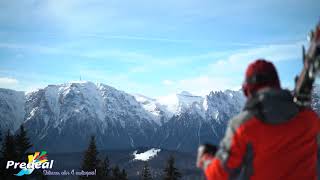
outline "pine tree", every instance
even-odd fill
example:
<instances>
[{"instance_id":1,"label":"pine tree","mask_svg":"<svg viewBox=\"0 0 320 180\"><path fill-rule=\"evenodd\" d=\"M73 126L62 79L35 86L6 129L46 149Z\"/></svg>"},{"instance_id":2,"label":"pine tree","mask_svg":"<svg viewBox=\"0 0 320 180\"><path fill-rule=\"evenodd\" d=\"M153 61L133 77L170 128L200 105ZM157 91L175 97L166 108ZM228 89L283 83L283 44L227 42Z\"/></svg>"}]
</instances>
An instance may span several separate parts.
<instances>
[{"instance_id":1,"label":"pine tree","mask_svg":"<svg viewBox=\"0 0 320 180\"><path fill-rule=\"evenodd\" d=\"M4 139L4 141L2 147L2 152L1 150L3 157L4 158L8 160L16 160L17 155L16 154L16 150L15 141L13 135L12 136L9 130L8 130L6 135Z\"/></svg>"},{"instance_id":2,"label":"pine tree","mask_svg":"<svg viewBox=\"0 0 320 180\"><path fill-rule=\"evenodd\" d=\"M174 165L175 161L173 156L170 156L170 157L167 162L166 168L164 170L165 175L164 176L164 180L177 180L181 178L182 177L180 172L178 170Z\"/></svg>"},{"instance_id":3,"label":"pine tree","mask_svg":"<svg viewBox=\"0 0 320 180\"><path fill-rule=\"evenodd\" d=\"M31 178L29 179L40 180L48 180L48 176L44 175L41 169L36 169L32 174L27 176L23 176L23 177L27 177L27 179ZM20 176L19 178L21 178Z\"/></svg>"},{"instance_id":4,"label":"pine tree","mask_svg":"<svg viewBox=\"0 0 320 180\"><path fill-rule=\"evenodd\" d=\"M120 170L117 164L116 166L112 168L112 180L117 180L121 179L121 175Z\"/></svg>"},{"instance_id":5,"label":"pine tree","mask_svg":"<svg viewBox=\"0 0 320 180\"><path fill-rule=\"evenodd\" d=\"M2 150L2 133L0 128L0 147ZM0 161L2 158L2 153L0 153ZM1 168L0 170L1 172ZM1 151L0 150L0 152L1 152Z\"/></svg>"},{"instance_id":6,"label":"pine tree","mask_svg":"<svg viewBox=\"0 0 320 180\"><path fill-rule=\"evenodd\" d=\"M81 169L84 171L92 171L96 169L97 171L99 168L99 166L100 162L98 158L98 153L96 145L95 136L92 136L90 141L89 146L85 153ZM88 176L90 177L82 176L84 177L80 177L80 179L99 179L98 176Z\"/></svg>"},{"instance_id":7,"label":"pine tree","mask_svg":"<svg viewBox=\"0 0 320 180\"><path fill-rule=\"evenodd\" d=\"M4 174L4 170L3 166L4 162L2 151L1 150L0 156L0 179L5 179L3 178ZM2 143L2 132L0 130L0 143ZM2 144L1 145L1 149L2 149Z\"/></svg>"},{"instance_id":8,"label":"pine tree","mask_svg":"<svg viewBox=\"0 0 320 180\"><path fill-rule=\"evenodd\" d=\"M1 150L2 155L1 162L1 169L4 170L6 165L6 162L11 160L15 161L17 160L16 145L13 134L12 136L9 130L8 130L3 142ZM5 171L1 171L1 175L0 175L2 180L8 179L12 179L12 180L17 178L17 177L13 175L17 173L17 170L11 169L6 169Z\"/></svg>"},{"instance_id":9,"label":"pine tree","mask_svg":"<svg viewBox=\"0 0 320 180\"><path fill-rule=\"evenodd\" d=\"M126 169L122 169L122 172L120 176L120 180L128 180L127 174L125 170Z\"/></svg>"},{"instance_id":10,"label":"pine tree","mask_svg":"<svg viewBox=\"0 0 320 180\"><path fill-rule=\"evenodd\" d=\"M145 162L144 165L142 172L142 180L152 180L152 179L149 167L147 162Z\"/></svg>"},{"instance_id":11,"label":"pine tree","mask_svg":"<svg viewBox=\"0 0 320 180\"><path fill-rule=\"evenodd\" d=\"M110 179L115 180L128 180L127 174L125 170L126 169L122 169L122 171L120 171L120 169L118 165L116 165L116 166L112 168L112 178Z\"/></svg>"},{"instance_id":12,"label":"pine tree","mask_svg":"<svg viewBox=\"0 0 320 180\"><path fill-rule=\"evenodd\" d=\"M101 161L98 172L99 179L104 180L109 180L111 179L110 172L111 171L110 166L109 160L107 156L106 156L104 160L102 161Z\"/></svg>"},{"instance_id":13,"label":"pine tree","mask_svg":"<svg viewBox=\"0 0 320 180\"><path fill-rule=\"evenodd\" d=\"M24 161L24 163L27 159L28 149L30 149L32 146L28 137L27 138L27 133L24 128L21 124L19 133L16 135L15 140L16 144L17 158L19 161Z\"/></svg>"}]
</instances>

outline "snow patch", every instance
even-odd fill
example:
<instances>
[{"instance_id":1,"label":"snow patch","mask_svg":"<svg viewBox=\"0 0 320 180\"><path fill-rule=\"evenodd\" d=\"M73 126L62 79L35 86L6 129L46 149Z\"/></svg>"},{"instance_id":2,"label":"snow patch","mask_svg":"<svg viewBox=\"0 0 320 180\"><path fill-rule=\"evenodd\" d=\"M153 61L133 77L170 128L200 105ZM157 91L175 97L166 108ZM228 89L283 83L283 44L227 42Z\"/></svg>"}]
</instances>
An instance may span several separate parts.
<instances>
[{"instance_id":1,"label":"snow patch","mask_svg":"<svg viewBox=\"0 0 320 180\"><path fill-rule=\"evenodd\" d=\"M149 160L156 156L161 150L162 149L159 149L153 148L149 150L142 153L137 154L137 151L135 151L133 152L134 158L134 160L148 161Z\"/></svg>"},{"instance_id":2,"label":"snow patch","mask_svg":"<svg viewBox=\"0 0 320 180\"><path fill-rule=\"evenodd\" d=\"M172 115L176 115L188 110L195 104L203 105L204 98L200 96L196 96L186 91L182 91L181 93L175 94L171 94L167 96L163 96L158 98L158 102L163 105L166 106L168 112L169 111ZM199 107L199 106L197 108L203 109L203 107Z\"/></svg>"}]
</instances>

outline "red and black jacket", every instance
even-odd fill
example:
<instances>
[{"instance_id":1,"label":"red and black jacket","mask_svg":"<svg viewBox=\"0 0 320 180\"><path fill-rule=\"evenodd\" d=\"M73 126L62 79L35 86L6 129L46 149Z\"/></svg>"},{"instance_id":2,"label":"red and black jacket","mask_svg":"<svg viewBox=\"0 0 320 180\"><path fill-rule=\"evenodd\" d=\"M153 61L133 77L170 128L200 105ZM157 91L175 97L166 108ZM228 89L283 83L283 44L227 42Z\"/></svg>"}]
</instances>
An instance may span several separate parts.
<instances>
[{"instance_id":1,"label":"red and black jacket","mask_svg":"<svg viewBox=\"0 0 320 180\"><path fill-rule=\"evenodd\" d=\"M290 91L275 89L263 89L247 101L244 111L230 121L224 138L221 143L216 156L204 171L208 180L240 179L261 180L286 180L295 179L299 180L304 179L313 180L317 179L317 142L316 138L319 131L319 122L317 114L309 108L305 109L299 109L293 101Z\"/></svg>"}]
</instances>

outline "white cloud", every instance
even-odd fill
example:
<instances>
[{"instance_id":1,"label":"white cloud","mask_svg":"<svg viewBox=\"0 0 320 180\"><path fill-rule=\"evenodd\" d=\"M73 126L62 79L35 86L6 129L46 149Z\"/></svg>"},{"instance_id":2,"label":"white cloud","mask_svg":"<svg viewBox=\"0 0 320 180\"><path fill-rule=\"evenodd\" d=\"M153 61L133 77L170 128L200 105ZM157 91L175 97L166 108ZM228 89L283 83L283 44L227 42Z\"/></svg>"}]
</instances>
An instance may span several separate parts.
<instances>
[{"instance_id":1,"label":"white cloud","mask_svg":"<svg viewBox=\"0 0 320 180\"><path fill-rule=\"evenodd\" d=\"M152 60L155 58L151 56L150 55L138 52L130 51L126 51L115 49L99 49L97 50L90 50L86 52L79 52L78 56L79 55L85 57L92 58L103 59L107 57L114 57L118 58L118 60L131 63L138 61L143 61Z\"/></svg>"},{"instance_id":2,"label":"white cloud","mask_svg":"<svg viewBox=\"0 0 320 180\"><path fill-rule=\"evenodd\" d=\"M194 76L174 81L169 79L165 79L160 83L163 87L166 94L185 90L197 95L205 95L212 91L230 89L240 89L245 69L250 62L258 58L265 58L274 62L295 60L301 56L301 46L304 42L297 42L289 44L280 44L266 45L254 48L243 49L234 51L212 52L187 56L165 57L160 57L145 53L132 51L110 50L101 49L94 51L80 52L76 55L92 58L100 58L106 61L113 59L108 57L116 57L120 60L132 65L128 72L130 73L141 72L149 72L162 67L182 68L188 65L193 65L204 60L212 59L213 63L208 66L202 66L198 74ZM159 91L159 87L136 82L131 79L129 74L115 74L109 70L103 71L83 69L80 72L85 80L91 80L95 82L103 82L111 85L123 90L133 92L135 91L143 94L147 94L151 92L164 93ZM55 53L60 52L59 49L34 46L29 47L25 44L12 44L0 43L0 48L12 48L17 49L28 48L35 51L41 50L47 53ZM1 87L10 88L17 85L18 81L0 80L4 82L0 82ZM70 51L69 53L73 54L76 52ZM11 81L11 85L7 84ZM155 93L150 93L154 95Z\"/></svg>"},{"instance_id":3,"label":"white cloud","mask_svg":"<svg viewBox=\"0 0 320 180\"><path fill-rule=\"evenodd\" d=\"M106 39L112 39L127 40L131 40L148 41L166 42L171 43L181 43L192 42L191 40L179 39L166 38L162 37L156 37L142 36L138 36L120 35L108 35L90 34L81 34L82 37L89 38Z\"/></svg>"},{"instance_id":4,"label":"white cloud","mask_svg":"<svg viewBox=\"0 0 320 180\"><path fill-rule=\"evenodd\" d=\"M172 92L177 92L185 90L197 95L207 95L210 91L225 90L225 89L240 90L245 70L249 63L259 58L264 58L271 61L275 63L282 61L286 61L297 60L301 55L300 49L303 42L297 42L290 44L280 44L268 45L255 48L245 49L235 51L224 57L217 60L213 63L207 67L203 68L202 73L196 76L180 80L176 83L170 86ZM169 84L170 80L165 80L166 82L163 81L163 84ZM199 57L203 57L200 54ZM214 57L214 54L211 56Z\"/></svg>"},{"instance_id":5,"label":"white cloud","mask_svg":"<svg viewBox=\"0 0 320 180\"><path fill-rule=\"evenodd\" d=\"M182 56L163 58L156 57L151 55L137 52L124 52L115 50L109 51L99 51L102 53L93 53L91 57L118 56L124 61L133 65L129 70L130 73L151 71L162 66L168 68L168 66L176 67L180 67L189 63L193 64L203 60L213 59L214 63L200 69L200 73L198 75L191 77L174 81L169 79L165 79L161 83L164 89L165 93L175 93L186 90L196 95L206 95L211 91L223 90L227 89L240 90L245 69L249 63L258 58L264 58L275 62L295 60L300 57L300 46L303 42L296 42L298 43L284 44L280 44L266 45L254 48L244 49L234 51L216 52L211 52L185 57L187 56ZM130 92L137 91L144 94L156 91L155 87L140 83L134 82L127 75L115 76L111 71L106 74L98 71L92 72L85 72L89 79L93 79L104 82L110 83L115 85L114 82L122 82L125 86L117 84L116 86L126 91L130 85Z\"/></svg>"},{"instance_id":6,"label":"white cloud","mask_svg":"<svg viewBox=\"0 0 320 180\"><path fill-rule=\"evenodd\" d=\"M262 58L274 62L293 60L295 60L301 56L301 46L304 42L295 42L297 43L285 44L280 44L268 45L260 47L243 50L230 55L228 57L218 60L210 65L210 71L217 75L224 75L229 74L235 75L235 73L241 75L243 74L247 65L257 59Z\"/></svg>"},{"instance_id":7,"label":"white cloud","mask_svg":"<svg viewBox=\"0 0 320 180\"><path fill-rule=\"evenodd\" d=\"M130 71L132 73L143 73L150 72L150 69L146 66L140 65L142 66L136 66L131 68Z\"/></svg>"},{"instance_id":8,"label":"white cloud","mask_svg":"<svg viewBox=\"0 0 320 180\"><path fill-rule=\"evenodd\" d=\"M11 88L15 87L18 83L18 80L14 79L15 78L5 77L0 77L0 87L5 88Z\"/></svg>"},{"instance_id":9,"label":"white cloud","mask_svg":"<svg viewBox=\"0 0 320 180\"><path fill-rule=\"evenodd\" d=\"M62 51L62 50L58 48L45 46L37 44L33 44L29 43L30 44L18 43L0 43L0 50L1 48L6 49L23 50L32 51L38 53L50 54L54 54L61 53ZM22 57L24 56L19 56Z\"/></svg>"},{"instance_id":10,"label":"white cloud","mask_svg":"<svg viewBox=\"0 0 320 180\"><path fill-rule=\"evenodd\" d=\"M170 86L174 84L174 81L168 80L164 80L163 82L162 80L162 84L168 86Z\"/></svg>"}]
</instances>

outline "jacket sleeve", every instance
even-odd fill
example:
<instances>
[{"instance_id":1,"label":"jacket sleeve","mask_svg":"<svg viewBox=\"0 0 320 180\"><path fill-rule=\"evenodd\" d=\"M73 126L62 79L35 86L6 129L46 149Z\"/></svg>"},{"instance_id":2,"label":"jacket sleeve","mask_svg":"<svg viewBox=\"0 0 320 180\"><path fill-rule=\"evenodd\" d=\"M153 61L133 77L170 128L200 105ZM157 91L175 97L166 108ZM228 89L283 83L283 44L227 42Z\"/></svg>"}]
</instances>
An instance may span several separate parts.
<instances>
[{"instance_id":1,"label":"jacket sleeve","mask_svg":"<svg viewBox=\"0 0 320 180\"><path fill-rule=\"evenodd\" d=\"M217 180L232 179L237 177L240 175L241 169L243 162L242 162L244 158L247 151L247 143L245 135L243 126L240 124L243 124L244 116L240 114L240 115L231 120L227 128L226 134L221 143L218 151L215 157L205 170L205 174L208 180Z\"/></svg>"}]
</instances>

